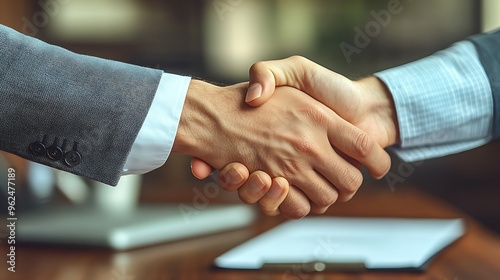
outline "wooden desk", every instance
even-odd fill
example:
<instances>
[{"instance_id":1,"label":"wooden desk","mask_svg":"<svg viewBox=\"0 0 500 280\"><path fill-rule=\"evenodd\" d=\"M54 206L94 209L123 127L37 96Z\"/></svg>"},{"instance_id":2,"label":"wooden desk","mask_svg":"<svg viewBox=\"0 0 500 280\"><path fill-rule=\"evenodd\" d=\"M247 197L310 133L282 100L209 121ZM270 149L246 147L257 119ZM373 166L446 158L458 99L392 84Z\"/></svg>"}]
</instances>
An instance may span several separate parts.
<instances>
[{"instance_id":1,"label":"wooden desk","mask_svg":"<svg viewBox=\"0 0 500 280\"><path fill-rule=\"evenodd\" d=\"M487 231L470 218L450 206L411 188L400 188L393 192L385 189L364 188L351 202L334 206L328 213L343 216L449 218L460 217L466 219L467 231L464 237L446 249L433 260L426 273L401 273L377 272L355 273L321 273L309 274L260 271L229 271L213 269L211 265L214 258L238 244L283 221L281 218L263 218L257 223L249 228L215 235L118 253L102 249L56 247L42 246L18 246L16 251L17 259L16 273L7 272L5 247L1 247L0 279L36 280L40 279L55 280L127 280L160 279L268 279L306 280L333 279L339 280L348 279L387 279L402 280L407 279L470 280L500 279L500 238Z\"/></svg>"}]
</instances>

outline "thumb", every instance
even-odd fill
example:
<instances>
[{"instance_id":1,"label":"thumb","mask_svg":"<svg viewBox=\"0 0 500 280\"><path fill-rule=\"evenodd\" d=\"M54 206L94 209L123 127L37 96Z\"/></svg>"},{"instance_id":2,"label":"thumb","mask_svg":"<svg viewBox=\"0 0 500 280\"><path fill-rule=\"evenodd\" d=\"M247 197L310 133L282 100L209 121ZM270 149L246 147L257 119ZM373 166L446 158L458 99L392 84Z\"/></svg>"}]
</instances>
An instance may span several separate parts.
<instances>
[{"instance_id":1,"label":"thumb","mask_svg":"<svg viewBox=\"0 0 500 280\"><path fill-rule=\"evenodd\" d=\"M273 95L276 85L276 79L272 69L275 65L271 62L259 62L252 65L249 72L250 76L250 80L245 102L252 106L257 107L263 104Z\"/></svg>"},{"instance_id":2,"label":"thumb","mask_svg":"<svg viewBox=\"0 0 500 280\"><path fill-rule=\"evenodd\" d=\"M201 179L199 180L204 179L214 172L215 169L211 166L205 162L200 159L193 157L191 160L191 167L192 173L196 178Z\"/></svg>"},{"instance_id":3,"label":"thumb","mask_svg":"<svg viewBox=\"0 0 500 280\"><path fill-rule=\"evenodd\" d=\"M323 77L328 70L301 56L293 56L285 59L270 61L260 62L253 64L249 71L250 81L245 102L254 107L262 105L272 96L276 87L283 86L289 86L306 92L314 97L316 89L308 86L309 84L317 82L309 80L313 77L318 78ZM317 72L321 73L320 77L312 74Z\"/></svg>"}]
</instances>

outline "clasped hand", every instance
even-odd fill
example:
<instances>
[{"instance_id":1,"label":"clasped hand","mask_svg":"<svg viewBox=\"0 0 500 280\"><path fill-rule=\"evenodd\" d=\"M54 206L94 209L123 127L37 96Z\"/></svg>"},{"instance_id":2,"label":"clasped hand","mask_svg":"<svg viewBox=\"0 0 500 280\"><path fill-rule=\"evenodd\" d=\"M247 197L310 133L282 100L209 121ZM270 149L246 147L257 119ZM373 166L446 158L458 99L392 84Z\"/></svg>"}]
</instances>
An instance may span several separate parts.
<instances>
[{"instance_id":1,"label":"clasped hand","mask_svg":"<svg viewBox=\"0 0 500 280\"><path fill-rule=\"evenodd\" d=\"M250 204L257 203L266 215L276 215L280 213L289 218L299 218L311 213L321 214L336 201L347 201L356 193L362 182L361 166L365 166L373 177L379 179L387 173L390 167L390 158L383 149L397 142L397 121L391 97L384 85L376 78L372 77L356 82L328 70L301 57L292 57L284 60L257 63L250 69L250 86L243 84L218 89L218 93L207 97L202 102L212 102L207 108L214 110L210 121L206 123L201 120L194 121L200 125L189 129L214 129L220 132L191 144L191 149L200 148L192 162L192 173L199 178L207 177L214 169L221 169L217 178L221 187L229 191L237 190L242 201ZM214 146L213 150L204 149L209 145ZM244 101L255 108L245 106ZM219 101L222 95L224 102Z\"/></svg>"}]
</instances>

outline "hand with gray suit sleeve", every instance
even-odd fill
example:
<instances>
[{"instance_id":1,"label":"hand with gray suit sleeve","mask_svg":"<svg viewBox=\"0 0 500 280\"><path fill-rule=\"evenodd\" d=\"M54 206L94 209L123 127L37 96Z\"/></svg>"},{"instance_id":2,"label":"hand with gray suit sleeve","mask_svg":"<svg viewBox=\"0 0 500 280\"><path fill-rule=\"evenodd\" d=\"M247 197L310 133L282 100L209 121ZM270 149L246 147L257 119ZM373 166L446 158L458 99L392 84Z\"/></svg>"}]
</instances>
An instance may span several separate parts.
<instances>
[{"instance_id":1,"label":"hand with gray suit sleeve","mask_svg":"<svg viewBox=\"0 0 500 280\"><path fill-rule=\"evenodd\" d=\"M20 34L4 26L0 26L0 100L4 106L0 116L4 120L0 125L0 149L49 166L110 184L117 184L131 148L147 115L163 73L159 71L88 56L79 55ZM265 105L255 109L246 105L244 100L247 84L219 87L194 79L189 85L176 133L171 151L199 158L218 168L234 161L241 162L252 172L269 175L263 179L277 187L272 199L286 200L281 209L283 214L292 218L299 218L311 212L321 213L338 199L348 200L355 192L363 180L357 162L367 163L382 176L391 164L388 155L364 132L343 120L325 106L291 88L283 88Z\"/></svg>"},{"instance_id":2,"label":"hand with gray suit sleeve","mask_svg":"<svg viewBox=\"0 0 500 280\"><path fill-rule=\"evenodd\" d=\"M7 27L0 25L0 103L3 107L0 111L0 149L46 165L113 185L119 180L126 158L151 104L163 71L150 69L73 53L64 49L21 34Z\"/></svg>"}]
</instances>

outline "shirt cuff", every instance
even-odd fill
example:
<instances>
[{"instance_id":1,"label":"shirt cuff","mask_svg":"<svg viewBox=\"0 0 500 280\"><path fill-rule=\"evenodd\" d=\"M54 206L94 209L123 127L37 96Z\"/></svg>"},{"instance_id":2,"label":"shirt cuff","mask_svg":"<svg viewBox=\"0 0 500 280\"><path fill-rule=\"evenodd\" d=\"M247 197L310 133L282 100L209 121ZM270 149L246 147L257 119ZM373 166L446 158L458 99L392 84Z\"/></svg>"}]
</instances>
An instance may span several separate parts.
<instances>
[{"instance_id":1,"label":"shirt cuff","mask_svg":"<svg viewBox=\"0 0 500 280\"><path fill-rule=\"evenodd\" d=\"M480 146L492 139L493 101L491 89L488 78L481 64L476 50L471 42L464 41L455 44L449 48L417 61L398 67L387 70L374 74L387 85L394 99L400 130L400 145L392 148L395 153L405 161L415 161L457 153Z\"/></svg>"},{"instance_id":2,"label":"shirt cuff","mask_svg":"<svg viewBox=\"0 0 500 280\"><path fill-rule=\"evenodd\" d=\"M124 175L131 174L144 174L162 166L167 159L172 149L189 84L192 78L188 77L164 73L161 79L151 106L149 111L128 156L123 172Z\"/></svg>"}]
</instances>

